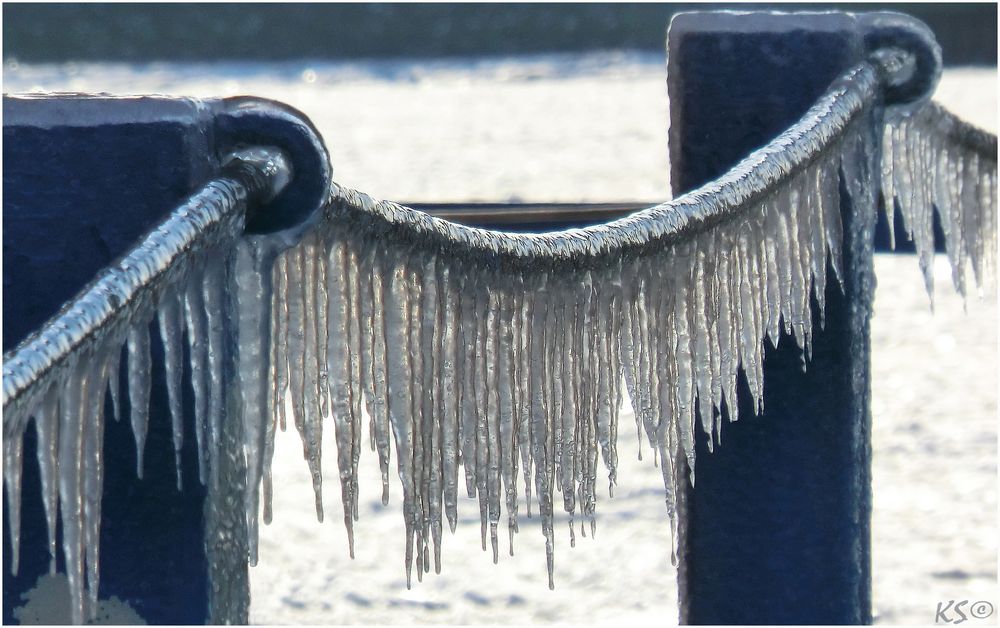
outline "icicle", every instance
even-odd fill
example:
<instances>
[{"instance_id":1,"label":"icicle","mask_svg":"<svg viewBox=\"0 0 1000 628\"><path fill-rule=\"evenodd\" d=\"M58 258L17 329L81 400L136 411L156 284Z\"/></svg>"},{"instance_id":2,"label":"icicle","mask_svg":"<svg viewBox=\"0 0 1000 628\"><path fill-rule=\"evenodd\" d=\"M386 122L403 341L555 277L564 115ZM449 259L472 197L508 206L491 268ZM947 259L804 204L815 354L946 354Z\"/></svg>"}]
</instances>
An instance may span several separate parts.
<instances>
[{"instance_id":1,"label":"icicle","mask_svg":"<svg viewBox=\"0 0 1000 628\"><path fill-rule=\"evenodd\" d=\"M844 275L842 250L844 237L841 213L840 182L841 178L838 168L840 160L835 151L828 163L821 169L821 219L831 266L838 281L840 289L843 289ZM858 198L857 203L861 209L862 199ZM861 160L863 155L857 155L855 159ZM865 189L870 185L869 181Z\"/></svg>"},{"instance_id":2,"label":"icicle","mask_svg":"<svg viewBox=\"0 0 1000 628\"><path fill-rule=\"evenodd\" d=\"M350 365L348 335L349 315L347 258L343 241L337 239L330 245L328 281L327 334L329 341L327 356L327 371L329 375L331 408L338 448L337 456L345 525L348 535L349 551L352 559L354 555L352 476L353 426L351 420L350 375Z\"/></svg>"},{"instance_id":3,"label":"icicle","mask_svg":"<svg viewBox=\"0 0 1000 628\"><path fill-rule=\"evenodd\" d=\"M208 447L209 438L207 431L210 379L208 359L207 322L203 294L204 277L199 274L189 280L184 295L184 313L187 330L187 338L189 350L189 361L194 402L195 430L199 467L199 480L204 485L207 479ZM117 378L117 365L111 372L112 396L114 401ZM116 408L115 412L116 418L118 413Z\"/></svg>"},{"instance_id":4,"label":"icicle","mask_svg":"<svg viewBox=\"0 0 1000 628\"><path fill-rule=\"evenodd\" d=\"M275 406L273 410L276 414L277 421L282 431L286 430L286 394L289 384L289 315L288 304L290 297L290 290L294 289L289 284L287 261L290 252L278 257L275 262L274 272L275 292L277 296L275 306L275 318L273 322L275 329L275 354L273 359L274 371L274 390Z\"/></svg>"},{"instance_id":5,"label":"icicle","mask_svg":"<svg viewBox=\"0 0 1000 628\"><path fill-rule=\"evenodd\" d=\"M317 245L312 277L305 279L313 285L315 302L314 309L314 333L313 358L316 371L317 405L318 416L325 417L330 414L330 389L327 354L329 344L328 313L329 302L328 293L330 265L328 248L321 243ZM340 340L348 343L351 355L352 363L357 360L355 348L351 346L347 335ZM353 373L352 375L350 392L353 408L355 395L360 393L354 390ZM352 304L348 302L349 314L353 317ZM343 272L350 273L346 267ZM356 324L355 320L350 324Z\"/></svg>"},{"instance_id":6,"label":"icicle","mask_svg":"<svg viewBox=\"0 0 1000 628\"><path fill-rule=\"evenodd\" d=\"M258 556L258 525L259 487L263 472L266 424L270 414L267 407L268 391L268 351L270 346L271 268L270 256L265 249L266 245L256 238L248 237L237 244L235 270L237 317L237 377L242 403L243 435L242 452L246 466L246 481L244 504L250 565L256 565Z\"/></svg>"},{"instance_id":7,"label":"icicle","mask_svg":"<svg viewBox=\"0 0 1000 628\"><path fill-rule=\"evenodd\" d=\"M148 326L141 320L130 329L128 335L128 380L131 422L136 448L136 472L139 479L143 479L143 466L145 443L148 426L150 390L151 384L150 343Z\"/></svg>"},{"instance_id":8,"label":"icicle","mask_svg":"<svg viewBox=\"0 0 1000 628\"><path fill-rule=\"evenodd\" d=\"M108 356L100 356L91 378L86 384L89 388L83 435L82 469L83 535L87 574L87 598L86 609L88 621L96 617L99 587L100 535L104 469L104 394L107 388L109 361ZM119 347L119 343L111 343L116 351Z\"/></svg>"},{"instance_id":9,"label":"icicle","mask_svg":"<svg viewBox=\"0 0 1000 628\"><path fill-rule=\"evenodd\" d=\"M305 243L286 252L288 292L287 297L288 321L288 375L293 421L303 443L303 457L308 460L307 448L308 444L305 434L304 418L305 414L305 338L306 330L304 298L304 284L306 279L303 269L303 262Z\"/></svg>"},{"instance_id":10,"label":"icicle","mask_svg":"<svg viewBox=\"0 0 1000 628\"><path fill-rule=\"evenodd\" d=\"M516 351L517 373L516 389L518 393L518 415L517 436L521 457L522 472L525 489L525 507L527 516L531 518L532 479L531 432L532 427L531 416L531 374L531 351L532 335L530 329L534 304L533 296L528 290L528 285L522 280L517 288L520 307L515 307L515 317L518 322L517 347Z\"/></svg>"},{"instance_id":11,"label":"icicle","mask_svg":"<svg viewBox=\"0 0 1000 628\"><path fill-rule=\"evenodd\" d=\"M692 475L694 471L694 432L695 418L694 405L696 378L695 353L692 349L693 332L691 322L691 314L700 306L691 291L692 279L694 247L689 244L677 246L671 286L662 292L672 292L674 307L672 314L664 313L671 317L665 328L675 345L667 347L662 359L671 362L670 369L676 383L671 386L676 394L677 403L672 403L672 416L661 413L660 426L673 421L677 421L682 451ZM663 454L664 466L666 470L667 455Z\"/></svg>"},{"instance_id":12,"label":"icicle","mask_svg":"<svg viewBox=\"0 0 1000 628\"><path fill-rule=\"evenodd\" d=\"M461 350L457 356L456 369L462 376L460 383L461 391L459 434L467 493L470 498L476 496L476 485L477 415L474 383L476 356L480 354L476 342L476 327L478 320L474 305L477 297L474 280L463 278L460 290L461 327Z\"/></svg>"},{"instance_id":13,"label":"icicle","mask_svg":"<svg viewBox=\"0 0 1000 628\"><path fill-rule=\"evenodd\" d=\"M489 417L488 403L487 364L490 358L487 348L489 296L484 288L476 291L474 306L474 318L475 340L474 351L471 355L473 360L473 390L475 414L474 438L476 445L474 463L475 484L479 502L481 534L481 549L487 551L487 535L490 517L491 484L489 438Z\"/></svg>"},{"instance_id":14,"label":"icicle","mask_svg":"<svg viewBox=\"0 0 1000 628\"><path fill-rule=\"evenodd\" d=\"M59 452L58 456L60 507L61 512L63 547L67 577L69 582L71 618L74 624L82 624L85 618L84 577L84 546L83 475L84 437L89 404L88 393L90 374L86 360L82 360L68 379L60 400ZM142 372L132 365L140 361L131 359L132 349L133 342L130 334L130 382L137 377L133 372ZM135 405L137 395L130 395L130 402ZM145 329L145 325L140 323L139 329Z\"/></svg>"},{"instance_id":15,"label":"icicle","mask_svg":"<svg viewBox=\"0 0 1000 628\"><path fill-rule=\"evenodd\" d=\"M326 253L319 238L309 238L303 244L300 250L302 278L299 284L302 295L302 321L304 326L302 363L304 370L301 387L299 394L302 417L296 419L297 425L301 423L305 457L310 468L315 499L317 520L321 523L324 519L324 512L322 494L322 416L320 412L319 388L320 362L322 358L318 344L318 319L317 276L318 258ZM351 452L349 447L347 454L350 458Z\"/></svg>"},{"instance_id":16,"label":"icicle","mask_svg":"<svg viewBox=\"0 0 1000 628\"><path fill-rule=\"evenodd\" d=\"M585 316L582 328L582 343L585 354L585 360L581 366L582 373L580 390L586 410L582 418L584 438L580 440L581 446L579 457L582 462L580 476L582 487L580 501L580 513L593 527L595 523L597 483L598 455L601 450L597 423L601 405L600 390L601 373L610 371L610 364L603 360L604 354L602 350L605 334L610 332L611 322L605 319L603 304L597 291L604 288L595 288L595 274L588 273L589 290L585 290ZM586 537L586 526L581 521L581 530Z\"/></svg>"},{"instance_id":17,"label":"icicle","mask_svg":"<svg viewBox=\"0 0 1000 628\"><path fill-rule=\"evenodd\" d=\"M181 382L183 373L181 344L183 331L183 322L179 297L172 290L163 295L157 317L160 336L163 344L169 409L172 423L172 433L175 456L175 465L178 491L183 490L181 453L183 444L184 422L181 393Z\"/></svg>"},{"instance_id":18,"label":"icicle","mask_svg":"<svg viewBox=\"0 0 1000 628\"><path fill-rule=\"evenodd\" d=\"M893 159L892 157L895 153L895 144L898 138L899 128L891 125L886 125L883 134L883 154L881 162L881 184L890 240L890 249L895 251L895 193ZM847 181L851 181L850 176Z\"/></svg>"},{"instance_id":19,"label":"icicle","mask_svg":"<svg viewBox=\"0 0 1000 628\"><path fill-rule=\"evenodd\" d=\"M637 295L636 320L636 344L638 345L636 387L637 396L633 401L635 411L651 444L655 441L653 434L656 428L652 419L658 405L654 403L653 394L656 388L653 384L656 370L651 362L658 353L651 347L654 336L650 333L649 316L647 303L650 299L648 278L650 274L648 263L643 259L636 270L639 274L640 287Z\"/></svg>"},{"instance_id":20,"label":"icicle","mask_svg":"<svg viewBox=\"0 0 1000 628\"><path fill-rule=\"evenodd\" d=\"M500 412L499 378L504 367L501 356L503 351L498 345L498 320L502 315L499 295L491 290L486 313L484 381L487 408L485 416L488 475L486 479L488 496L488 514L491 544L494 564L498 561L498 545L497 528L500 515L501 476L504 463L500 422L508 419L501 419Z\"/></svg>"},{"instance_id":21,"label":"icicle","mask_svg":"<svg viewBox=\"0 0 1000 628\"><path fill-rule=\"evenodd\" d=\"M788 220L787 224L790 236L792 276L792 327L798 346L809 354L810 348L811 307L810 302L810 283L809 269L811 262L808 253L808 235L805 231L806 220L801 215L807 210L803 205L803 194L799 184L795 181L788 197Z\"/></svg>"},{"instance_id":22,"label":"icicle","mask_svg":"<svg viewBox=\"0 0 1000 628\"><path fill-rule=\"evenodd\" d=\"M56 573L56 550L57 546L56 529L56 521L58 514L59 480L58 473L59 422L60 418L58 405L59 399L57 390L54 386L46 392L38 410L35 414L35 427L37 435L37 456L39 465L43 504L46 518L50 559L50 574ZM113 368L108 370L113 379L117 377L117 359ZM120 347L115 345L115 355L120 354ZM15 549L13 556L18 556Z\"/></svg>"},{"instance_id":23,"label":"icicle","mask_svg":"<svg viewBox=\"0 0 1000 628\"><path fill-rule=\"evenodd\" d=\"M362 373L365 369L361 361L361 317L360 294L361 284L359 276L359 262L357 253L352 246L347 250L349 298L349 342L351 398L351 419L353 434L353 444L351 474L352 480L351 494L352 498L352 515L355 521L359 518L358 503L359 499L358 468L362 446L362 402L364 394ZM323 336L320 347L327 347L327 301L322 291L322 311L320 317ZM329 260L323 256L323 275L320 279L319 286L326 286ZM322 362L325 368L325 358Z\"/></svg>"},{"instance_id":24,"label":"icicle","mask_svg":"<svg viewBox=\"0 0 1000 628\"><path fill-rule=\"evenodd\" d=\"M413 493L411 512L411 524L416 556L418 582L422 577L423 572L427 570L427 560L425 526L426 519L427 487L425 481L424 454L425 424L424 405L423 401L426 391L424 384L424 367L422 347L423 313L422 288L416 267L407 266L405 291L409 308L407 333L407 345L409 352L409 409L411 424L410 450ZM418 260L413 261L414 266L420 265Z\"/></svg>"},{"instance_id":25,"label":"icicle","mask_svg":"<svg viewBox=\"0 0 1000 628\"><path fill-rule=\"evenodd\" d=\"M442 403L441 428L441 443L443 474L443 499L450 530L454 533L457 523L458 460L459 449L458 428L461 420L458 399L459 392L456 368L456 360L459 349L458 308L458 293L448 265L441 265L441 291L444 297L443 317L440 322L443 327L441 356L442 360L441 375Z\"/></svg>"},{"instance_id":26,"label":"icicle","mask_svg":"<svg viewBox=\"0 0 1000 628\"><path fill-rule=\"evenodd\" d=\"M598 288L598 297L600 305L600 319L595 330L598 336L597 342L598 362L595 374L598 382L596 424L596 437L606 466L609 472L609 492L613 491L615 479L615 466L612 454L612 438L611 429L613 418L613 405L617 402L614 398L614 379L622 377L620 373L616 370L611 353L613 345L617 344L614 322L613 304L618 292L612 291L620 286L610 286L605 290Z\"/></svg>"},{"instance_id":27,"label":"icicle","mask_svg":"<svg viewBox=\"0 0 1000 628\"><path fill-rule=\"evenodd\" d=\"M407 272L404 265L394 267L389 278L389 289L386 294L385 334L387 347L392 347L394 356L387 360L387 377L390 420L397 447L397 467L403 490L403 510L406 529L406 550L404 558L408 589L411 584L411 572L413 557L413 541L416 513L413 461L413 441L414 433L411 401L413 380L412 375L409 325L411 305L409 297Z\"/></svg>"},{"instance_id":28,"label":"icicle","mask_svg":"<svg viewBox=\"0 0 1000 628\"><path fill-rule=\"evenodd\" d=\"M424 441L425 496L428 501L425 516L424 542L428 542L428 531L433 548L435 573L440 573L441 555L443 483L442 470L442 422L446 421L442 411L441 395L443 356L441 351L442 337L443 296L447 288L440 282L437 259L429 255L423 263L423 317L421 330L424 392L422 414Z\"/></svg>"},{"instance_id":29,"label":"icicle","mask_svg":"<svg viewBox=\"0 0 1000 628\"><path fill-rule=\"evenodd\" d=\"M797 301L795 293L797 264L793 257L795 248L796 236L790 225L791 218L788 210L791 206L790 190L783 190L776 193L775 197L769 203L773 215L777 269L777 282L779 289L781 306L780 311L785 335L793 335L793 321ZM772 339L777 342L778 338Z\"/></svg>"},{"instance_id":30,"label":"icicle","mask_svg":"<svg viewBox=\"0 0 1000 628\"><path fill-rule=\"evenodd\" d=\"M641 417L638 407L639 396L637 387L638 349L635 342L638 336L637 329L635 307L636 300L633 294L627 294L623 310L623 329L619 341L619 348L624 368L624 377L627 391L631 400L636 426L637 454L638 460L642 461L642 442Z\"/></svg>"},{"instance_id":31,"label":"icicle","mask_svg":"<svg viewBox=\"0 0 1000 628\"><path fill-rule=\"evenodd\" d=\"M779 344L781 332L781 319L785 310L783 287L784 277L781 258L782 248L779 219L774 196L764 202L763 232L760 244L764 261L766 280L764 297L769 307L766 328L766 335L775 349Z\"/></svg>"},{"instance_id":32,"label":"icicle","mask_svg":"<svg viewBox=\"0 0 1000 628\"><path fill-rule=\"evenodd\" d=\"M546 560L549 588L554 589L554 582L552 488L553 484L552 461L553 449L549 398L545 391L548 383L549 365L549 339L554 327L550 321L551 315L548 311L551 302L544 283L536 288L530 328L532 332L530 365L531 415L531 446L535 463L535 484L543 532L546 539Z\"/></svg>"},{"instance_id":33,"label":"icicle","mask_svg":"<svg viewBox=\"0 0 1000 628\"><path fill-rule=\"evenodd\" d=\"M804 216L806 229L809 236L809 255L811 263L811 275L813 283L813 292L819 307L821 328L825 327L826 267L826 250L824 229L822 223L822 164L818 164L806 173L805 183L806 187L807 210Z\"/></svg>"},{"instance_id":34,"label":"icicle","mask_svg":"<svg viewBox=\"0 0 1000 628\"><path fill-rule=\"evenodd\" d=\"M729 421L738 420L738 402L736 396L736 383L738 352L736 348L735 329L736 302L733 297L735 287L731 279L732 268L735 263L733 252L733 241L727 230L719 230L717 273L719 277L719 321L718 325L720 354L720 371L722 383L723 397L727 406Z\"/></svg>"},{"instance_id":35,"label":"icicle","mask_svg":"<svg viewBox=\"0 0 1000 628\"><path fill-rule=\"evenodd\" d=\"M207 353L209 393L208 398L208 431L207 446L211 484L217 487L219 480L219 465L218 461L222 439L222 417L224 404L223 373L225 354L225 324L223 304L226 269L225 259L217 252L206 265L202 287L202 303L207 329Z\"/></svg>"},{"instance_id":36,"label":"icicle","mask_svg":"<svg viewBox=\"0 0 1000 628\"><path fill-rule=\"evenodd\" d=\"M11 574L17 576L19 563L20 533L21 484L23 465L23 424L20 430L13 434L5 434L3 439L4 471L4 481L10 510L9 525L11 540ZM39 450L41 453L41 443L39 443Z\"/></svg>"},{"instance_id":37,"label":"icicle","mask_svg":"<svg viewBox=\"0 0 1000 628\"><path fill-rule=\"evenodd\" d=\"M278 417L282 413L278 406L283 406L284 398L284 386L281 371L287 372L286 343L287 335L283 336L285 304L287 300L287 290L285 280L284 256L278 255L272 266L272 297L270 307L270 336L267 401L269 411L265 417L264 447L262 461L262 519L267 526L272 522L272 494L273 490L271 468L274 452L276 431L279 423L284 421Z\"/></svg>"},{"instance_id":38,"label":"icicle","mask_svg":"<svg viewBox=\"0 0 1000 628\"><path fill-rule=\"evenodd\" d=\"M698 357L695 364L698 396L698 407L703 431L708 435L712 435L714 408L720 403L721 387L719 372L721 365L721 359L717 340L716 321L717 315L716 294L713 277L715 272L714 261L714 233L698 238L695 244L696 266L692 277L691 294L695 297L692 325L694 332L694 355Z\"/></svg>"},{"instance_id":39,"label":"icicle","mask_svg":"<svg viewBox=\"0 0 1000 628\"><path fill-rule=\"evenodd\" d=\"M388 357L388 330L386 320L386 291L384 267L377 258L372 267L372 345L373 349L372 364L375 414L373 418L375 426L375 435L382 478L382 503L387 506L389 498L388 469L390 457L390 436L391 424L390 417Z\"/></svg>"},{"instance_id":40,"label":"icicle","mask_svg":"<svg viewBox=\"0 0 1000 628\"><path fill-rule=\"evenodd\" d=\"M112 401L113 418L118 422L122 415L120 389L120 360L122 351L122 347L117 347L112 356L113 364L109 372L109 390Z\"/></svg>"},{"instance_id":41,"label":"icicle","mask_svg":"<svg viewBox=\"0 0 1000 628\"><path fill-rule=\"evenodd\" d=\"M620 339L623 334L623 320L622 297L621 292L617 292L612 295L611 308L611 333L608 340L611 359L611 365L608 374L612 392L611 397L610 448L610 457L606 459L609 469L609 497L613 497L613 491L617 481L618 454L617 447L618 424L623 398L621 387L624 369L620 349L621 343ZM618 269L620 277L620 265Z\"/></svg>"}]
</instances>

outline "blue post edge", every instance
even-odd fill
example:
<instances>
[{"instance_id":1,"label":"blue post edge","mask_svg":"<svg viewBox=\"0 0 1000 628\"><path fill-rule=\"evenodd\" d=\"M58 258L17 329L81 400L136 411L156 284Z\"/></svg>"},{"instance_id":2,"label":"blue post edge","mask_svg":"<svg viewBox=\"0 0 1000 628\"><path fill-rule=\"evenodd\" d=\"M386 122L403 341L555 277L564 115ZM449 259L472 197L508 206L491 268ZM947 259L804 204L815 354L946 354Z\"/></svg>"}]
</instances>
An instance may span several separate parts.
<instances>
[{"instance_id":1,"label":"blue post edge","mask_svg":"<svg viewBox=\"0 0 1000 628\"><path fill-rule=\"evenodd\" d=\"M183 99L90 99L4 98L3 245L4 271L3 345L5 353L42 324L103 268L133 245L140 235L169 213L193 188L209 179L215 167L210 151L209 120L194 101ZM163 347L153 329L153 382L143 481L136 478L136 451L128 418L106 421L100 598L115 596L127 602L147 623L202 623L207 616L207 566L201 540L204 532L201 510L206 491L199 483L195 449L185 446L182 461L184 492L176 489L172 440L163 369ZM10 575L11 546L5 509L4 536L3 623L14 623L13 609L23 603L22 597L48 569L47 535L35 453L35 431L30 425L25 433L19 574ZM187 386L184 397L185 417L193 415L192 393ZM194 442L193 421L185 420L185 443ZM60 544L57 558L59 573L65 573Z\"/></svg>"},{"instance_id":2,"label":"blue post edge","mask_svg":"<svg viewBox=\"0 0 1000 628\"><path fill-rule=\"evenodd\" d=\"M784 334L776 347L765 341L763 414L756 417L752 397L742 374L739 385L740 421L723 423L720 446L709 454L705 433L697 431L696 486L680 489L679 580L680 618L684 624L871 624L871 507L870 322L874 290L873 259L876 217L854 209L841 182L845 269L843 291L829 267L826 288L825 328L820 328L818 304L813 296L813 355L803 373L804 358L791 337ZM760 146L795 122L840 74L861 61L888 29L924 29L921 23L898 14L694 12L676 15L667 34L671 183L675 197L718 176L747 153Z\"/></svg>"},{"instance_id":3,"label":"blue post edge","mask_svg":"<svg viewBox=\"0 0 1000 628\"><path fill-rule=\"evenodd\" d=\"M186 98L35 95L3 98L3 263L3 348L5 353L48 320L59 308L200 186L219 174L223 156L238 145L275 145L291 156L293 182L247 225L247 233L272 234L291 243L288 234L313 219L327 192L330 170L326 150L310 122L292 108L270 101L251 98L204 100ZM123 401L123 420L106 420L99 598L125 601L148 624L247 623L249 607L246 534L241 501L220 512L208 512L207 488L200 483L194 430L193 397L186 359L182 393L185 420L182 459L183 490L178 491L164 372L163 349L154 321L150 331L153 361L150 413L142 481L136 477L136 450L128 417L128 403ZM3 623L16 623L14 610L25 603L24 596L50 568L33 426L25 430L19 573L12 576L8 499L4 493ZM230 449L220 467L228 500L242 499L242 463L238 448ZM240 421L224 421L226 440L240 439ZM64 573L60 531L57 555L58 572Z\"/></svg>"}]
</instances>

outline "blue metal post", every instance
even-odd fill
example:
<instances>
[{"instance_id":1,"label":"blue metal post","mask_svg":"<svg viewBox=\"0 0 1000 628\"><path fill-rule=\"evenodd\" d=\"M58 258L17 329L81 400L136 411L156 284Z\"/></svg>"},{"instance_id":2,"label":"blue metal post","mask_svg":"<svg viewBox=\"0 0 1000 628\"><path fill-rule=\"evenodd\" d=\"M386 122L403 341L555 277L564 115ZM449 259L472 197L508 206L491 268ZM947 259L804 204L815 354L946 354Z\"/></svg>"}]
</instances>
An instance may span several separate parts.
<instances>
[{"instance_id":1,"label":"blue metal post","mask_svg":"<svg viewBox=\"0 0 1000 628\"><path fill-rule=\"evenodd\" d=\"M179 99L4 99L3 344L5 352L46 321L64 303L214 172L210 130L212 118L195 101ZM163 371L162 348L155 325L151 330L154 346L153 386L144 479L137 479L135 446L128 419L106 422L100 596L124 599L149 623L202 623L207 615L208 593L202 517L205 490L199 483L195 447L185 447L183 459L184 492L176 489L172 440ZM14 622L13 610L22 596L48 568L46 529L35 452L34 427L29 425L25 435L20 571L11 577L8 519L4 518L4 623ZM193 415L190 385L184 391L186 417ZM194 443L193 421L185 422L185 443Z\"/></svg>"},{"instance_id":2,"label":"blue metal post","mask_svg":"<svg viewBox=\"0 0 1000 628\"><path fill-rule=\"evenodd\" d=\"M249 98L208 101L156 97L128 98L53 96L4 99L3 316L3 345L5 353L45 322L101 270L126 251L193 192L220 172L220 159L235 147L251 145L279 148L291 162L292 182L248 220L247 232L270 240L269 249L275 252L295 241L295 232L314 219L329 192L330 167L326 150L311 124L301 114L280 103ZM183 491L177 489L171 429L159 332L152 325L152 391L143 480L136 478L136 452L129 420L106 421L99 598L115 596L129 604L149 624L246 623L249 609L246 532L243 508L242 424L231 362L235 354L235 325L226 351L223 390L227 391L217 500L200 484L193 419L193 394L188 374L183 377L185 430L182 460ZM4 577L4 623L11 623L24 595L48 569L49 560L33 426L25 434L19 574ZM4 494L4 571L10 573L9 505ZM61 549L57 568L63 570Z\"/></svg>"},{"instance_id":3,"label":"blue metal post","mask_svg":"<svg viewBox=\"0 0 1000 628\"><path fill-rule=\"evenodd\" d=\"M814 355L803 373L801 353L790 336L781 338L777 349L765 343L764 415L756 417L746 380L740 382L740 421L723 425L720 448L709 454L704 433L698 432L696 486L682 492L679 577L682 622L690 624L855 624L871 622L870 535L871 495L870 483L869 320L873 286L871 235L875 218L854 212L846 196L842 207L845 229L845 292L828 271L825 329L820 330L817 304L813 298ZM863 58L864 42L857 20L848 14L696 13L675 16L668 34L671 178L675 195L715 178L750 151L762 145L796 121L837 76Z\"/></svg>"}]
</instances>

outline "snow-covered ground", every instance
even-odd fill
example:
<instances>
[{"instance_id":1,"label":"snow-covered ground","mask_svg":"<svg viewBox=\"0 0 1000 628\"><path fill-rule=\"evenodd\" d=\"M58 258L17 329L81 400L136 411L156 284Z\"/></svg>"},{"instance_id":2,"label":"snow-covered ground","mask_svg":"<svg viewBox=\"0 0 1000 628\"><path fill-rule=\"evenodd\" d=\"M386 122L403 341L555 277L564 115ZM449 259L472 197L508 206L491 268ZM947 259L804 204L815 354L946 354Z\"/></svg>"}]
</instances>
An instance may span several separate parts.
<instances>
[{"instance_id":1,"label":"snow-covered ground","mask_svg":"<svg viewBox=\"0 0 1000 628\"><path fill-rule=\"evenodd\" d=\"M665 63L661 54L608 53L477 60L259 64L6 66L4 91L49 90L179 94L205 97L250 94L288 102L311 117L327 141L338 182L379 196L404 201L655 201L669 197ZM341 517L334 456L325 456L327 523L315 521L309 475L294 431L278 437L274 464L275 522L261 528L260 564L251 570L252 620L257 623L660 623L677 621L676 587L659 470L633 456L636 442L630 415L625 415L620 433L619 487L614 500L599 499L597 539L582 538L570 549L565 523L557 527L554 592L546 587L544 544L537 518L522 522L513 558L501 552L499 566L479 546L478 505L463 499L458 530L444 539L442 571L405 590L401 496L398 481L392 486L390 506L382 507L377 463L372 455L363 456L356 560L349 560ZM950 290L945 259L937 259L935 312L931 314L914 256L876 255L878 287L872 331L874 484L873 569L875 618L882 623L931 623L938 601L969 599L1000 603L997 593L997 311L995 295L964 305ZM947 70L937 95L951 110L996 132L997 77L995 68Z\"/></svg>"}]
</instances>

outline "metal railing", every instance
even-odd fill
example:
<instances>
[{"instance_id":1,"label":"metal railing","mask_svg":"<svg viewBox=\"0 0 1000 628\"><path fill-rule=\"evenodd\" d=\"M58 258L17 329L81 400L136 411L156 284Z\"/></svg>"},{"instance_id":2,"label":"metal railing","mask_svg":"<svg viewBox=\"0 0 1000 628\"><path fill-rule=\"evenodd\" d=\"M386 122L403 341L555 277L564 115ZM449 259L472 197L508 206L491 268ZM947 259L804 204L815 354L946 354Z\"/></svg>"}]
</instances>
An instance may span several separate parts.
<instances>
[{"instance_id":1,"label":"metal railing","mask_svg":"<svg viewBox=\"0 0 1000 628\"><path fill-rule=\"evenodd\" d=\"M356 471L362 402L372 418L385 483L391 433L396 438L407 528L407 577L415 550L418 577L427 567L431 542L438 553L442 515L453 523L460 459L470 488L480 493L484 547L489 526L494 549L504 485L511 528L516 529L517 454L523 455L525 483L533 466L552 576L552 485L560 484L568 513L593 518L598 448L603 453L613 486L620 382L601 373L623 374L642 429L662 459L668 512L674 521L678 497L694 464L695 425L717 437L724 414L735 419L737 368L745 371L757 411L763 401L763 339L790 335L809 354L813 337L810 294L823 303L828 259L841 286L853 280L843 268L840 175L858 212L874 215L880 138L887 95L919 101L908 87L925 80L920 51L885 46L843 75L793 126L701 188L654 207L538 205L517 208L516 217L497 206L471 208L409 207L374 199L331 182L331 195L314 222L268 257L232 262L232 290L254 311L228 312L238 368L211 373L215 393L195 387L195 394L242 411L239 427L214 425L212 447L238 448L244 486L209 487L215 515L242 498L250 561L255 555L258 484L263 484L265 513L270 513L270 460L276 423L284 419L286 389L319 494L319 437L323 414L335 416L345 522L350 532L357 508ZM99 345L119 352L131 325L146 323L165 291L191 279L186 265L211 249L231 250L242 238L248 211L264 206L296 178L280 149L262 148L234 152L219 177L206 184L40 328L3 357L4 461L20 456L19 442L29 417L36 416L51 390L57 397ZM933 135L960 159L974 159L979 169L966 183L977 188L971 199L942 183L919 199L900 199L907 220L924 233L932 204L952 203L960 217L976 211L977 238L995 239L996 137L968 126L933 104L914 109L925 123L916 130ZM485 208L492 224L575 221L599 224L542 233L516 233L461 225L479 218ZM84 602L84 563L96 575L96 565L76 553L69 568L75 622L94 610ZM63 528L79 529L90 515L82 506L75 514L64 511ZM212 619L240 618L245 609L228 612L221 602ZM544 371L565 375L557 384ZM106 369L95 386L105 386Z\"/></svg>"}]
</instances>

